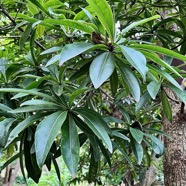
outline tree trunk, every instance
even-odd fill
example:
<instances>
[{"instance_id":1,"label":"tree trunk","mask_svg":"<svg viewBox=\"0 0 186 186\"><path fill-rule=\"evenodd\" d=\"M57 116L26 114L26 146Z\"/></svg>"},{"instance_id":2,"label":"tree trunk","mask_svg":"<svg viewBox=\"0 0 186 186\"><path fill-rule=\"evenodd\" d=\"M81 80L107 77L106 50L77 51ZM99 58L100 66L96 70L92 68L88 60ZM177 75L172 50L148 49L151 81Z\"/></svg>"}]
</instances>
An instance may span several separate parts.
<instances>
[{"instance_id":1,"label":"tree trunk","mask_svg":"<svg viewBox=\"0 0 186 186\"><path fill-rule=\"evenodd\" d=\"M164 132L170 136L173 138L169 140L166 136L164 139L164 143L166 148L166 151L164 157L164 182L165 186L186 186L186 110L184 114L181 114L180 111L181 104L176 104L178 103L171 101L173 100L169 100L171 104L173 116L173 123L169 122L165 116L163 116L163 122ZM167 91L168 95L174 99L176 99L170 91Z\"/></svg>"}]
</instances>

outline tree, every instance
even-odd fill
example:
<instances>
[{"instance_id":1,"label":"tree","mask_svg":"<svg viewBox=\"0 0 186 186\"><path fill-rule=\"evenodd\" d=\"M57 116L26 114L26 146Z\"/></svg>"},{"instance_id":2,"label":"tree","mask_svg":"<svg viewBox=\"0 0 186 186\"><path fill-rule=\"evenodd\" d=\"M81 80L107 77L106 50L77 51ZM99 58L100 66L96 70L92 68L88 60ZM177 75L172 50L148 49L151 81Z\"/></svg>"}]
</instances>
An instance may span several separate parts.
<instances>
[{"instance_id":1,"label":"tree","mask_svg":"<svg viewBox=\"0 0 186 186\"><path fill-rule=\"evenodd\" d=\"M42 171L41 167L45 164L49 170L53 161L60 182L59 170L56 160L61 154L73 178L77 175L80 148L88 144L90 160L88 182L98 182L99 165L102 159L111 167L111 159L113 153L121 152L128 167L126 174L133 175L133 180L139 180L134 174L141 164L148 165L153 150L158 158L164 153L164 147L157 135L165 135L161 130L160 108L161 104L167 120L172 121L171 109L166 92L167 88L171 89L181 100L185 102L186 97L183 93L182 88L174 78L181 77L182 72L168 63L173 57L186 62L186 57L167 48L174 47L178 42L183 43L184 37L178 41L173 38L179 35L167 29L158 29L166 24L176 20L161 20L156 11L149 11L153 2L149 3L143 2L148 7L144 10L136 4L129 4L130 8L136 6L139 11L135 10L123 17L123 1L113 1L109 4L104 0L70 1L62 2L57 0L37 1L33 0L14 2L10 0L2 3L0 7L3 13L1 34L4 35L2 52L0 61L1 67L1 105L1 133L0 138L2 149L7 150L19 146L19 150L9 159L8 164L19 157L22 171L25 177L23 166L25 164L28 176L38 183ZM116 22L120 22L120 28L115 28ZM157 42L161 42L164 47L158 46ZM16 13L14 9L18 5L20 5ZM154 36L154 32L158 34L158 40ZM172 43L166 44L168 40L175 41ZM29 12L24 12L26 7ZM127 182L127 177L122 178ZM11 54L11 50L16 51Z\"/></svg>"}]
</instances>

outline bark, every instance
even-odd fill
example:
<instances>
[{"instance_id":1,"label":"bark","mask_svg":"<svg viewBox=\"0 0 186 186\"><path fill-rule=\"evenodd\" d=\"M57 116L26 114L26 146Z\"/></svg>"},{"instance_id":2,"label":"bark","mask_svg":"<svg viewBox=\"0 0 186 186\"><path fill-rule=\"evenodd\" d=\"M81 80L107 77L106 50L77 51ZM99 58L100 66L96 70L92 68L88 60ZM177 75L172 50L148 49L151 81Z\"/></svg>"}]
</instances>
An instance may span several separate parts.
<instances>
[{"instance_id":1,"label":"bark","mask_svg":"<svg viewBox=\"0 0 186 186\"><path fill-rule=\"evenodd\" d=\"M6 170L5 177L4 181L3 186L13 186L18 172L20 167L19 162L18 160L16 164L14 167L10 167L10 165L7 166Z\"/></svg>"},{"instance_id":2,"label":"bark","mask_svg":"<svg viewBox=\"0 0 186 186\"><path fill-rule=\"evenodd\" d=\"M153 153L153 157L152 162L150 166L146 172L145 175L143 182L139 185L144 186L151 186L156 180L156 178L158 171L157 167L154 165L157 165L158 161L158 157L157 159Z\"/></svg>"},{"instance_id":3,"label":"bark","mask_svg":"<svg viewBox=\"0 0 186 186\"><path fill-rule=\"evenodd\" d=\"M180 111L181 104L175 104L177 103L171 100L170 101L172 108L173 115L173 119L172 123L169 122L165 116L163 116L163 122L164 132L168 134L168 135L172 137L172 139L164 138L164 144L166 148L166 151L164 157L164 182L165 186L186 186L186 110L184 114L181 114ZM168 91L169 96L175 99L177 98L173 96L172 92Z\"/></svg>"}]
</instances>

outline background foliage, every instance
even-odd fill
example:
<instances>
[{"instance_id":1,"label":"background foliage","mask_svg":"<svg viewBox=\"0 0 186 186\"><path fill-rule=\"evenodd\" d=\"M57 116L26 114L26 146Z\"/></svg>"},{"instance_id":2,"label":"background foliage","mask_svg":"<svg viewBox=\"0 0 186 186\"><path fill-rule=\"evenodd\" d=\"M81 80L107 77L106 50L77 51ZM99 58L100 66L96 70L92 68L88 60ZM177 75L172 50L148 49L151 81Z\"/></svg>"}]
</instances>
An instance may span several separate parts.
<instances>
[{"instance_id":1,"label":"background foliage","mask_svg":"<svg viewBox=\"0 0 186 186\"><path fill-rule=\"evenodd\" d=\"M171 109L164 89L169 88L173 90L182 101L186 100L181 87L175 79L185 77L181 65L176 67L172 66L172 60L176 58L182 61L186 61L185 52L185 1L121 1L89 0L85 1L31 0L24 1L1 0L0 8L2 12L1 16L0 63L1 104L0 138L1 152L5 153L9 159L2 167L2 169L19 157L22 172L25 180L27 175L38 184L42 171L41 167L45 164L50 172L53 163L60 183L61 179L57 158L61 156L75 181L82 178L91 182L103 183L103 175L107 177L107 173L103 172L105 165L112 174L118 172L116 180L121 175L118 184L122 182L142 181L139 172L143 172L152 162L154 152L158 158L164 153L164 147L158 135L165 135L161 130L161 109L171 122L172 118ZM84 166L87 170L85 175L83 171Z\"/></svg>"}]
</instances>

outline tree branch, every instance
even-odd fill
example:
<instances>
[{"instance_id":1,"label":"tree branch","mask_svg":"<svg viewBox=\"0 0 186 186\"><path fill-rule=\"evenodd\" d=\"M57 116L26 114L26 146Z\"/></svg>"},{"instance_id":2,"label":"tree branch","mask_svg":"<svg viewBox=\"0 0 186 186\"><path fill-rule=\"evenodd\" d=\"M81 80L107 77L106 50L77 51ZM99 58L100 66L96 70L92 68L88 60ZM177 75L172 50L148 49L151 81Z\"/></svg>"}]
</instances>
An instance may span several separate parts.
<instances>
[{"instance_id":1,"label":"tree branch","mask_svg":"<svg viewBox=\"0 0 186 186\"><path fill-rule=\"evenodd\" d=\"M12 23L15 27L17 25L15 21L4 8L0 5L0 10L7 18L8 16L8 18ZM43 50L45 50L44 46L43 46L37 41L35 41L36 45L42 49ZM22 28L18 27L18 30L22 32L24 32L24 30Z\"/></svg>"}]
</instances>

